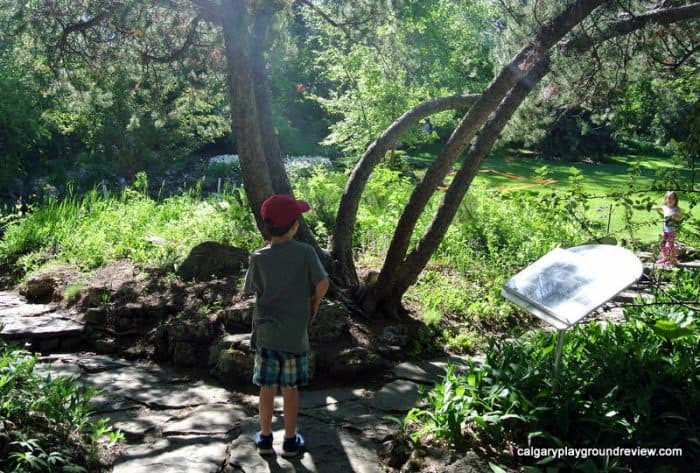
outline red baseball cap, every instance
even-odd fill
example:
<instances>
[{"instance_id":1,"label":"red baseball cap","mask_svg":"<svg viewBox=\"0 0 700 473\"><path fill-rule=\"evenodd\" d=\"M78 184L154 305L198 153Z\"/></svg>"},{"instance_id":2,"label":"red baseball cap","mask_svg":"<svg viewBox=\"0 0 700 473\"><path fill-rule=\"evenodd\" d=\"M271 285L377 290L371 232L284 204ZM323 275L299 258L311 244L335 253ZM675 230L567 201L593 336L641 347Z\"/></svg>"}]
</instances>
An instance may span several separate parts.
<instances>
[{"instance_id":1,"label":"red baseball cap","mask_svg":"<svg viewBox=\"0 0 700 473\"><path fill-rule=\"evenodd\" d=\"M293 224L296 219L303 213L310 210L309 204L301 200L297 200L290 196L285 194L276 194L267 198L262 205L261 211L262 217L266 224L274 228L284 228Z\"/></svg>"}]
</instances>

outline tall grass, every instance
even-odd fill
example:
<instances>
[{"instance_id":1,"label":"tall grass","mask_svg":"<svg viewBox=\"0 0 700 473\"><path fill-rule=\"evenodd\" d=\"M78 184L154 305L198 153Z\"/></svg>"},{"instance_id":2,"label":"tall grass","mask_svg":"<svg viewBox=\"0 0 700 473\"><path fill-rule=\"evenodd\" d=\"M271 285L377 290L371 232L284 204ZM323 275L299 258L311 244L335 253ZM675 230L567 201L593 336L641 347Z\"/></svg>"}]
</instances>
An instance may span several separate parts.
<instances>
[{"instance_id":1,"label":"tall grass","mask_svg":"<svg viewBox=\"0 0 700 473\"><path fill-rule=\"evenodd\" d=\"M94 190L82 196L72 196L62 200L49 199L24 218L9 225L4 238L0 243L0 259L19 266L25 271L32 271L49 261L62 261L89 271L114 259L127 259L145 265L166 267L182 260L192 246L204 240L215 240L250 249L260 243L253 218L248 209L245 197L239 188L227 194L204 199L194 192L157 201L138 191L127 189L118 196L105 196Z\"/></svg>"}]
</instances>

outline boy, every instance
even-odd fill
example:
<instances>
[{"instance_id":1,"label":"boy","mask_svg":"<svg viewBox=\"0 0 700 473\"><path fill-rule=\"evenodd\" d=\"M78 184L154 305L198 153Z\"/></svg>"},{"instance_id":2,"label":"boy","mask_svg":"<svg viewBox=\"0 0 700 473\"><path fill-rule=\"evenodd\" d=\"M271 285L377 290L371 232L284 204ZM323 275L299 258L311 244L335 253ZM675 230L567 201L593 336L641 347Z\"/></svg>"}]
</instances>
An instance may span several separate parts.
<instances>
[{"instance_id":1,"label":"boy","mask_svg":"<svg viewBox=\"0 0 700 473\"><path fill-rule=\"evenodd\" d=\"M260 386L259 405L260 429L254 440L259 454L273 454L271 425L275 397L278 385L282 390L284 404L283 413L285 434L282 456L291 457L300 453L304 446L304 439L296 430L299 401L298 387L309 384L308 363L309 342L307 327L312 324L329 284L325 271L312 247L293 239L298 229L298 217L310 209L307 203L283 194L275 194L264 201L261 211L263 220L271 240L270 244L252 253L245 281L245 292L255 292L257 296L253 321L252 343L256 351L254 365L253 383Z\"/></svg>"}]
</instances>

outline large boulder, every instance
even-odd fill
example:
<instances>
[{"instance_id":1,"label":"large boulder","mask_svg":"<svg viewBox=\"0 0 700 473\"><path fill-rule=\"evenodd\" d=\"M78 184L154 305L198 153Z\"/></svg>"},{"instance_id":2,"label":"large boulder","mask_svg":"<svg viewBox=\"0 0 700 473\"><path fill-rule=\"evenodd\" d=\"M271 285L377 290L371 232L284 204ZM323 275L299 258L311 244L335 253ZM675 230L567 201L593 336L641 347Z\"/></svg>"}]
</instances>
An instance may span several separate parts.
<instances>
[{"instance_id":1,"label":"large boulder","mask_svg":"<svg viewBox=\"0 0 700 473\"><path fill-rule=\"evenodd\" d=\"M68 284L78 279L77 272L73 269L66 267L60 267L51 269L45 270L29 278L19 289L20 293L31 303L47 303L63 299L63 292Z\"/></svg>"},{"instance_id":2,"label":"large boulder","mask_svg":"<svg viewBox=\"0 0 700 473\"><path fill-rule=\"evenodd\" d=\"M248 265L249 258L249 254L246 250L212 241L206 241L194 247L178 269L178 275L187 281L191 280L202 281L210 280L214 277L225 277L237 275Z\"/></svg>"}]
</instances>

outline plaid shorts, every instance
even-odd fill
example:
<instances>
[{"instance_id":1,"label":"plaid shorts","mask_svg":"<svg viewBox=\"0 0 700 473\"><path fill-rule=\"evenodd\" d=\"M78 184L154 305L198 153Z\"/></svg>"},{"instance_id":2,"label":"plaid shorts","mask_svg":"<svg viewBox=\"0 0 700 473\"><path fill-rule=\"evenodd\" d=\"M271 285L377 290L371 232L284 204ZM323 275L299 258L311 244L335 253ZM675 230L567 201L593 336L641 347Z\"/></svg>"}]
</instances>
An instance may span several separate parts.
<instances>
[{"instance_id":1,"label":"plaid shorts","mask_svg":"<svg viewBox=\"0 0 700 473\"><path fill-rule=\"evenodd\" d=\"M258 348L255 353L254 366L253 383L259 386L264 387L280 386L281 387L294 387L309 385L309 372L308 353L300 353L300 354L276 351L264 348Z\"/></svg>"}]
</instances>

